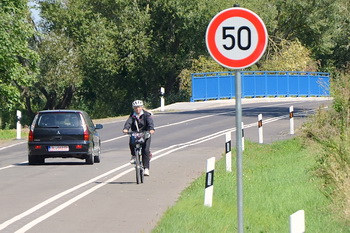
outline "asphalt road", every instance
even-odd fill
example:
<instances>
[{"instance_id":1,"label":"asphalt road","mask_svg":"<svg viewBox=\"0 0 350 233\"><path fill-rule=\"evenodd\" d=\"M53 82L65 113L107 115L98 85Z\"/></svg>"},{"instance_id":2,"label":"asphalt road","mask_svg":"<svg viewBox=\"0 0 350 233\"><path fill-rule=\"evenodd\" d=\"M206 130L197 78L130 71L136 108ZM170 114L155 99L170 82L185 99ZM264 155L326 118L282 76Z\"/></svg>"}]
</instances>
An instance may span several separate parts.
<instances>
[{"instance_id":1,"label":"asphalt road","mask_svg":"<svg viewBox=\"0 0 350 233\"><path fill-rule=\"evenodd\" d=\"M15 141L10 145L0 147L0 232L33 232L37 233L74 232L150 232L160 219L165 210L175 203L181 191L205 171L206 159L215 156L218 160L223 155L226 131L235 129L235 111L233 102L212 102L208 105L201 103L191 103L167 106L165 113L157 113L153 116L157 130L152 139L153 159L151 163L150 177L146 177L145 184L136 185L134 168L129 163L128 138L121 133L125 118L107 121L100 133L102 140L101 164L85 165L84 161L73 159L47 159L44 166L29 166L27 162L27 154L26 141ZM258 142L257 115L263 113L264 143L290 138L289 131L289 106L294 105L296 127L300 126L307 116L320 106L329 105L330 100L303 99L271 101L267 99L243 104L243 121L248 128L245 129L245 138ZM235 133L232 133L233 144L235 141Z\"/></svg>"}]
</instances>

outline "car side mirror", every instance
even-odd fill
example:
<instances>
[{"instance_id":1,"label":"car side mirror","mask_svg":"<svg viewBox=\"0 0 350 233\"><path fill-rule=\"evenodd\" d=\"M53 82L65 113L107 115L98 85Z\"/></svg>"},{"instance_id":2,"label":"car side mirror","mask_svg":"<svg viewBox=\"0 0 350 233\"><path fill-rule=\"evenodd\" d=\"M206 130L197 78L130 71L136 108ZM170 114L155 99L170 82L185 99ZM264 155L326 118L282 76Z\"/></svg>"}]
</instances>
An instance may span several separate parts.
<instances>
[{"instance_id":1,"label":"car side mirror","mask_svg":"<svg viewBox=\"0 0 350 233\"><path fill-rule=\"evenodd\" d=\"M103 127L103 125L101 124L96 124L95 129L102 129Z\"/></svg>"}]
</instances>

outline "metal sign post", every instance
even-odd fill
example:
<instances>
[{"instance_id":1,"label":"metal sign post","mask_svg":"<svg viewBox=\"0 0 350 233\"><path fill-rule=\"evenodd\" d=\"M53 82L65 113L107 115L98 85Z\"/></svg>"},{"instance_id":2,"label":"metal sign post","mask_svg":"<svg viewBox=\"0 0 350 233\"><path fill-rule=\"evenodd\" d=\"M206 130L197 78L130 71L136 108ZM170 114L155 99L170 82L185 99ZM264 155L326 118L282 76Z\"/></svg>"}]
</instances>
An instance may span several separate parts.
<instances>
[{"instance_id":1,"label":"metal sign post","mask_svg":"<svg viewBox=\"0 0 350 233\"><path fill-rule=\"evenodd\" d=\"M242 149L242 117L241 96L242 96L241 91L241 75L240 70L236 70L235 75L235 80L236 102L236 155L237 177L237 203L238 225L238 232L243 233L243 227L244 229L243 220L243 180Z\"/></svg>"}]
</instances>

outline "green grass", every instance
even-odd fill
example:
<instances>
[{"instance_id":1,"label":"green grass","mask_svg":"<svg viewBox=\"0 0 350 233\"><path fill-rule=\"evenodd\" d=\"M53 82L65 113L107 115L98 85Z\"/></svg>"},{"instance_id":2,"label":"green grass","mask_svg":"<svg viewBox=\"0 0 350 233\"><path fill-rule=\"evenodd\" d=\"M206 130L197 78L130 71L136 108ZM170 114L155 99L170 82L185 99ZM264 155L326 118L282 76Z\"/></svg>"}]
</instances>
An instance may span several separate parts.
<instances>
[{"instance_id":1,"label":"green grass","mask_svg":"<svg viewBox=\"0 0 350 233\"><path fill-rule=\"evenodd\" d=\"M305 210L306 226L306 232L321 233L334 233L350 232L349 227L342 224L337 216L330 209L331 201L324 196L321 190L322 181L314 175L314 169L316 165L316 157L312 150L303 147L300 139L292 139L268 145L263 145L247 142L243 158L244 188L244 224L245 232L259 233L268 232L278 233L289 232L289 215L301 209ZM216 165L214 183L213 207L204 207L204 190L205 176L201 177L190 185L182 194L175 206L168 209L156 228L152 231L153 233L162 232L237 232L236 181L235 172L229 173L225 172L225 160L221 159Z\"/></svg>"},{"instance_id":2,"label":"green grass","mask_svg":"<svg viewBox=\"0 0 350 233\"><path fill-rule=\"evenodd\" d=\"M10 129L12 130L0 130L0 142L3 141L7 140L16 139L17 134L15 129ZM22 139L25 139L26 138L28 133L25 130L25 133L22 129L21 135Z\"/></svg>"}]
</instances>

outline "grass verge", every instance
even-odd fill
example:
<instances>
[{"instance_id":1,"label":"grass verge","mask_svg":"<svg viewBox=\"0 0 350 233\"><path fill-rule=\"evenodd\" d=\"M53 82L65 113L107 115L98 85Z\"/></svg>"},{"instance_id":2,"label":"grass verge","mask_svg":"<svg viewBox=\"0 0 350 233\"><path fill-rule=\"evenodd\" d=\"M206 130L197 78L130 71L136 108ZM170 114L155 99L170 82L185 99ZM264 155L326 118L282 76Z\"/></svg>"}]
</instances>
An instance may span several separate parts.
<instances>
[{"instance_id":1,"label":"grass verge","mask_svg":"<svg viewBox=\"0 0 350 233\"><path fill-rule=\"evenodd\" d=\"M18 132L14 129L9 129L11 130L0 130L0 143L3 142L5 142L9 140L16 139L17 133ZM27 130L22 130L21 135L22 139L26 138L28 134Z\"/></svg>"},{"instance_id":2,"label":"grass verge","mask_svg":"<svg viewBox=\"0 0 350 233\"><path fill-rule=\"evenodd\" d=\"M277 142L270 145L263 145L247 142L243 158L244 188L244 220L245 232L274 232L278 233L289 232L289 215L301 209L305 210L306 232L350 232L350 228L339 221L340 217L335 215L330 209L331 201L325 197L321 191L323 181L315 176L316 157L312 149L305 148L300 139L295 138L290 140ZM194 182L182 193L176 205L168 209L152 233L163 232L237 232L236 179L235 172L229 173L225 172L225 160L222 159L216 163L214 187L213 208L204 207L204 192L205 174Z\"/></svg>"}]
</instances>

